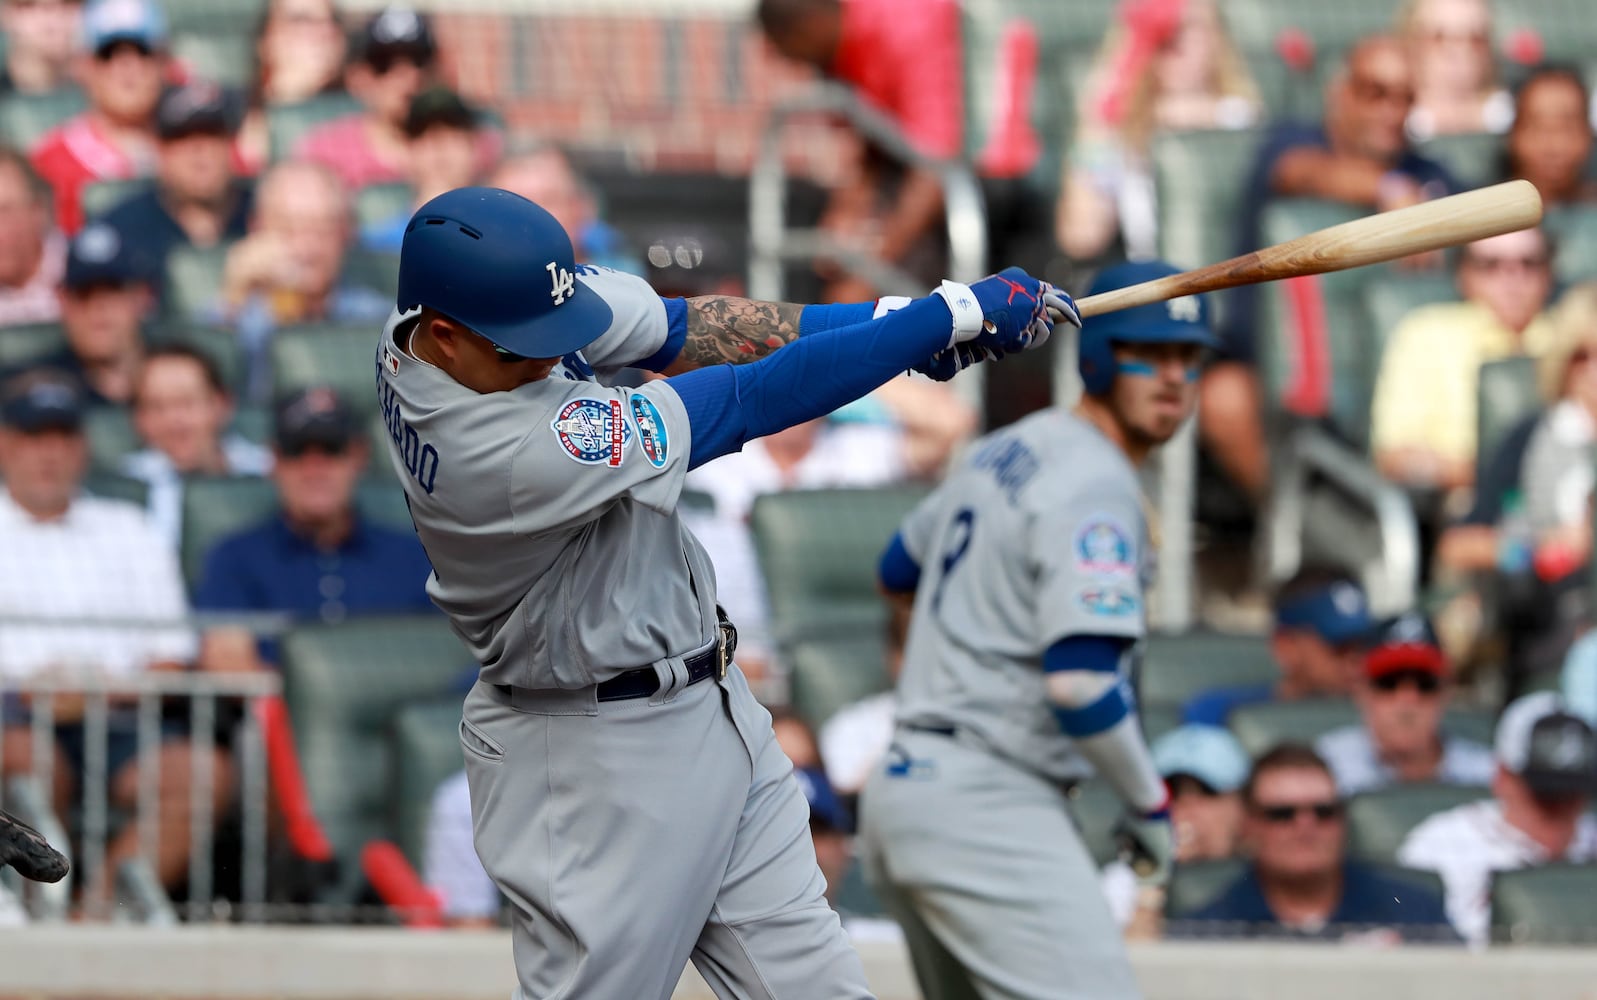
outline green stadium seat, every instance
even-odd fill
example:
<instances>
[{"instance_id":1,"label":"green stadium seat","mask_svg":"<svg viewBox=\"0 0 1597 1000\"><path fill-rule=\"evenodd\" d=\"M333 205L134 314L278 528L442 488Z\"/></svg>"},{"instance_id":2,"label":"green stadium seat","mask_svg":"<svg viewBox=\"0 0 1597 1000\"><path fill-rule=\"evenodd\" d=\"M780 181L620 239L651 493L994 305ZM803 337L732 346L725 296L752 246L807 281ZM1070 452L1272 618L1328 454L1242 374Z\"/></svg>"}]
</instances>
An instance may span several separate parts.
<instances>
[{"instance_id":1,"label":"green stadium seat","mask_svg":"<svg viewBox=\"0 0 1597 1000\"><path fill-rule=\"evenodd\" d=\"M197 33L226 33L252 35L256 32L269 0L164 0L162 5L168 16L171 30L174 35ZM247 61L253 66L254 57L252 52Z\"/></svg>"},{"instance_id":2,"label":"green stadium seat","mask_svg":"<svg viewBox=\"0 0 1597 1000\"><path fill-rule=\"evenodd\" d=\"M140 441L132 424L130 411L124 407L107 405L90 407L85 415L84 432L88 447L92 466L102 470L111 471L118 469L122 458L140 447Z\"/></svg>"},{"instance_id":3,"label":"green stadium seat","mask_svg":"<svg viewBox=\"0 0 1597 1000\"><path fill-rule=\"evenodd\" d=\"M396 760L392 737L396 716L410 704L435 701L449 693L471 658L442 616L356 618L338 625L306 625L287 632L281 645L284 694L307 790L315 812L340 858L340 884L329 891L324 901L350 902L355 898L361 878L357 855L367 841L392 835Z\"/></svg>"},{"instance_id":4,"label":"green stadium seat","mask_svg":"<svg viewBox=\"0 0 1597 1000\"><path fill-rule=\"evenodd\" d=\"M68 119L86 110L87 102L84 94L77 86L41 95L10 94L0 100L0 136L5 145L24 150L32 148L47 132Z\"/></svg>"},{"instance_id":5,"label":"green stadium seat","mask_svg":"<svg viewBox=\"0 0 1597 1000\"><path fill-rule=\"evenodd\" d=\"M1418 145L1417 152L1444 165L1465 191L1493 184L1499 178L1503 148L1503 137L1489 132L1438 136Z\"/></svg>"},{"instance_id":6,"label":"green stadium seat","mask_svg":"<svg viewBox=\"0 0 1597 1000\"><path fill-rule=\"evenodd\" d=\"M1239 857L1179 863L1174 866L1166 896L1165 911L1166 917L1178 919L1194 912L1214 901L1247 871L1248 863Z\"/></svg>"},{"instance_id":7,"label":"green stadium seat","mask_svg":"<svg viewBox=\"0 0 1597 1000\"><path fill-rule=\"evenodd\" d=\"M90 182L83 188L81 200L85 217L91 219L101 216L135 194L142 192L150 187L150 181L142 178Z\"/></svg>"},{"instance_id":8,"label":"green stadium seat","mask_svg":"<svg viewBox=\"0 0 1597 1000\"><path fill-rule=\"evenodd\" d=\"M1279 744L1288 741L1312 744L1315 739L1333 729L1359 722L1359 715L1353 703L1346 699L1318 698L1290 701L1277 701L1241 706L1232 711L1227 720L1227 725L1250 756L1257 757Z\"/></svg>"},{"instance_id":9,"label":"green stadium seat","mask_svg":"<svg viewBox=\"0 0 1597 1000\"><path fill-rule=\"evenodd\" d=\"M459 729L462 713L462 695L451 695L441 699L410 704L400 709L393 721L392 738L395 765L393 791L394 814L392 818L395 841L419 872L423 865L428 821L434 793L442 782L463 768Z\"/></svg>"},{"instance_id":10,"label":"green stadium seat","mask_svg":"<svg viewBox=\"0 0 1597 1000\"><path fill-rule=\"evenodd\" d=\"M1441 728L1446 734L1471 740L1488 747L1492 746L1494 742L1496 723L1496 713L1486 709L1464 708L1454 706L1448 709L1443 719Z\"/></svg>"},{"instance_id":11,"label":"green stadium seat","mask_svg":"<svg viewBox=\"0 0 1597 1000\"><path fill-rule=\"evenodd\" d=\"M183 344L202 352L217 366L225 383L236 396L242 390L245 373L244 352L235 333L224 328L175 323L158 325L149 332L151 344Z\"/></svg>"},{"instance_id":12,"label":"green stadium seat","mask_svg":"<svg viewBox=\"0 0 1597 1000\"><path fill-rule=\"evenodd\" d=\"M172 35L171 46L173 54L199 77L229 87L243 89L252 83L256 69L255 47L256 39L247 32L208 32L184 31Z\"/></svg>"},{"instance_id":13,"label":"green stadium seat","mask_svg":"<svg viewBox=\"0 0 1597 1000\"><path fill-rule=\"evenodd\" d=\"M1370 320L1375 346L1368 365L1369 377L1373 380L1378 374L1382 355L1393 331L1411 311L1424 305L1459 301L1459 294L1452 274L1409 273L1401 274L1383 273L1372 279L1363 290L1364 307Z\"/></svg>"},{"instance_id":14,"label":"green stadium seat","mask_svg":"<svg viewBox=\"0 0 1597 1000\"><path fill-rule=\"evenodd\" d=\"M267 112L268 146L272 162L291 158L295 145L305 133L326 122L361 111L361 105L352 97L342 94L317 97L298 104L271 107Z\"/></svg>"},{"instance_id":15,"label":"green stadium seat","mask_svg":"<svg viewBox=\"0 0 1597 1000\"><path fill-rule=\"evenodd\" d=\"M413 207L414 194L410 185L403 183L368 184L357 192L355 210L358 224L363 227L386 223L401 215L408 215Z\"/></svg>"},{"instance_id":16,"label":"green stadium seat","mask_svg":"<svg viewBox=\"0 0 1597 1000\"><path fill-rule=\"evenodd\" d=\"M892 688L885 669L885 637L878 631L801 641L792 646L784 658L789 670L790 697L793 708L817 732L836 711L857 700Z\"/></svg>"},{"instance_id":17,"label":"green stadium seat","mask_svg":"<svg viewBox=\"0 0 1597 1000\"><path fill-rule=\"evenodd\" d=\"M1140 670L1138 698L1146 706L1166 706L1177 709L1194 696L1214 688L1274 682L1278 675L1268 639L1256 636L1195 631L1184 633L1165 633L1150 635Z\"/></svg>"},{"instance_id":18,"label":"green stadium seat","mask_svg":"<svg viewBox=\"0 0 1597 1000\"><path fill-rule=\"evenodd\" d=\"M1245 51L1261 51L1273 49L1282 32L1288 29L1297 29L1313 40L1318 51L1328 53L1343 50L1364 35L1385 32L1392 27L1397 10L1391 0L1344 0L1331 4L1309 0L1225 0L1222 4L1233 40Z\"/></svg>"},{"instance_id":19,"label":"green stadium seat","mask_svg":"<svg viewBox=\"0 0 1597 1000\"><path fill-rule=\"evenodd\" d=\"M1351 855L1375 861L1393 862L1404 839L1414 827L1431 815L1491 796L1488 788L1436 783L1415 783L1394 786L1357 795L1350 800L1348 807L1348 850Z\"/></svg>"},{"instance_id":20,"label":"green stadium seat","mask_svg":"<svg viewBox=\"0 0 1597 1000\"><path fill-rule=\"evenodd\" d=\"M378 409L374 387L374 357L380 330L372 324L336 325L307 324L283 328L274 335L269 348L274 382L274 393L279 397L308 386L325 385L337 390L356 411L369 416Z\"/></svg>"},{"instance_id":21,"label":"green stadium seat","mask_svg":"<svg viewBox=\"0 0 1597 1000\"><path fill-rule=\"evenodd\" d=\"M1493 4L1494 31L1499 41L1509 37L1516 31L1527 29L1534 31L1543 42L1545 61L1567 61L1588 59L1597 47L1597 19L1592 18L1592 9L1587 0L1533 0L1533 2Z\"/></svg>"},{"instance_id":22,"label":"green stadium seat","mask_svg":"<svg viewBox=\"0 0 1597 1000\"><path fill-rule=\"evenodd\" d=\"M227 251L225 244L207 248L183 246L175 248L169 253L165 266L165 295L164 308L167 315L175 320L203 323L216 308L219 303Z\"/></svg>"},{"instance_id":23,"label":"green stadium seat","mask_svg":"<svg viewBox=\"0 0 1597 1000\"><path fill-rule=\"evenodd\" d=\"M41 323L4 326L0 328L0 370L8 370L25 366L35 361L43 359L65 347L65 335L60 323Z\"/></svg>"},{"instance_id":24,"label":"green stadium seat","mask_svg":"<svg viewBox=\"0 0 1597 1000\"><path fill-rule=\"evenodd\" d=\"M1164 704L1144 705L1139 706L1138 711L1146 740L1151 743L1166 733L1180 726L1181 722L1181 712L1178 706Z\"/></svg>"},{"instance_id":25,"label":"green stadium seat","mask_svg":"<svg viewBox=\"0 0 1597 1000\"><path fill-rule=\"evenodd\" d=\"M1539 388L1536 359L1529 357L1509 357L1485 363L1480 369L1477 388L1477 431L1478 435L1477 470L1483 468L1508 432L1544 406L1544 401Z\"/></svg>"},{"instance_id":26,"label":"green stadium seat","mask_svg":"<svg viewBox=\"0 0 1597 1000\"><path fill-rule=\"evenodd\" d=\"M1156 138L1151 149L1152 168L1157 189L1161 254L1178 267L1193 268L1225 260L1237 253L1237 217L1242 207L1245 185L1263 133L1257 130L1170 133ZM1221 305L1226 297L1218 296L1215 305Z\"/></svg>"},{"instance_id":27,"label":"green stadium seat","mask_svg":"<svg viewBox=\"0 0 1597 1000\"><path fill-rule=\"evenodd\" d=\"M862 866L856 857L851 863L835 896L835 906L842 913L850 917L887 918L886 909L866 880Z\"/></svg>"},{"instance_id":28,"label":"green stadium seat","mask_svg":"<svg viewBox=\"0 0 1597 1000\"><path fill-rule=\"evenodd\" d=\"M761 571L769 598L771 631L777 643L785 647L810 638L880 633L887 611L876 589L876 560L897 529L902 518L926 493L923 487L905 486L879 489L841 489L790 491L759 496L752 509L751 526Z\"/></svg>"},{"instance_id":29,"label":"green stadium seat","mask_svg":"<svg viewBox=\"0 0 1597 1000\"><path fill-rule=\"evenodd\" d=\"M352 250L346 257L343 275L343 280L349 284L374 290L389 296L397 297L398 268L399 259L397 254L387 254L361 250Z\"/></svg>"},{"instance_id":30,"label":"green stadium seat","mask_svg":"<svg viewBox=\"0 0 1597 1000\"><path fill-rule=\"evenodd\" d=\"M249 441L264 445L270 445L272 441L273 424L273 415L267 407L246 405L237 407L230 430Z\"/></svg>"},{"instance_id":31,"label":"green stadium seat","mask_svg":"<svg viewBox=\"0 0 1597 1000\"><path fill-rule=\"evenodd\" d=\"M148 499L148 486L145 481L127 476L95 470L89 473L84 481L83 490L88 495L104 499L119 500L131 503L142 508L146 508Z\"/></svg>"},{"instance_id":32,"label":"green stadium seat","mask_svg":"<svg viewBox=\"0 0 1597 1000\"><path fill-rule=\"evenodd\" d=\"M1558 279L1565 283L1574 284L1590 280L1597 274L1597 208L1583 206L1549 209L1544 213L1543 228L1553 235L1556 243L1555 271Z\"/></svg>"},{"instance_id":33,"label":"green stadium seat","mask_svg":"<svg viewBox=\"0 0 1597 1000\"><path fill-rule=\"evenodd\" d=\"M1072 792L1069 799L1070 811L1085 846L1097 865L1101 866L1115 859L1119 853L1113 831L1124 815L1125 807L1117 792L1106 781L1095 779L1078 786Z\"/></svg>"},{"instance_id":34,"label":"green stadium seat","mask_svg":"<svg viewBox=\"0 0 1597 1000\"><path fill-rule=\"evenodd\" d=\"M1491 889L1491 925L1494 940L1520 944L1590 944L1597 935L1597 907L1592 906L1597 897L1597 865L1558 863L1514 871L1497 872L1493 877Z\"/></svg>"}]
</instances>

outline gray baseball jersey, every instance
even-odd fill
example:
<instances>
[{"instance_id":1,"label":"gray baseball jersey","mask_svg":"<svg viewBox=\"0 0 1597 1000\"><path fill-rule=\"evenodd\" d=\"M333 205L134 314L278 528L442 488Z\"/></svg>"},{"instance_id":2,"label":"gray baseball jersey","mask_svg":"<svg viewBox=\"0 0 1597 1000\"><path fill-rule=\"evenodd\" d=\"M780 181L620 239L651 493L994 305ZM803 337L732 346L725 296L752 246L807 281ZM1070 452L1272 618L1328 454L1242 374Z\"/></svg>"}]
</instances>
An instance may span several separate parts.
<instances>
[{"instance_id":1,"label":"gray baseball jersey","mask_svg":"<svg viewBox=\"0 0 1597 1000\"><path fill-rule=\"evenodd\" d=\"M1089 634L1141 639L1145 630L1144 588L1152 568L1137 473L1124 454L1091 425L1070 412L1053 407L980 439L940 487L905 518L899 533L922 572L899 685L899 721L931 725L953 725L973 733L994 752L1058 781L1089 777L1092 770L1061 731L1046 694L1041 659L1048 646L1070 635Z\"/></svg>"},{"instance_id":2,"label":"gray baseball jersey","mask_svg":"<svg viewBox=\"0 0 1597 1000\"><path fill-rule=\"evenodd\" d=\"M376 353L377 387L393 465L404 486L417 532L434 568L427 589L481 664L483 681L536 689L588 687L620 673L704 646L715 633L715 581L710 561L674 510L688 465L689 427L681 400L663 380L634 389L605 387L594 378L658 353L670 332L664 304L644 280L606 269L580 265L578 278L606 299L614 316L610 329L582 352L566 356L550 377L507 392L479 394L410 354L402 341L412 331L414 315L391 315Z\"/></svg>"}]
</instances>

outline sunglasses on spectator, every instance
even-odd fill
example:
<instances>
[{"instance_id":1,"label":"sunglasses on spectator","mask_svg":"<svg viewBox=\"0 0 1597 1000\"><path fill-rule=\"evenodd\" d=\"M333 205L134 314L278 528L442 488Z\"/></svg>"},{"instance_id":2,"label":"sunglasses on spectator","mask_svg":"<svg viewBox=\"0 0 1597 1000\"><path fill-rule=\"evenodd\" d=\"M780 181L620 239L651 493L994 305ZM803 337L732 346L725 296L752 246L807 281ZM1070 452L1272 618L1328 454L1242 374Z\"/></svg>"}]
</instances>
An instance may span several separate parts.
<instances>
[{"instance_id":1,"label":"sunglasses on spectator","mask_svg":"<svg viewBox=\"0 0 1597 1000\"><path fill-rule=\"evenodd\" d=\"M1485 30L1455 31L1440 27L1436 27L1422 30L1419 35L1423 41L1438 44L1452 42L1464 44L1474 47L1483 47L1489 45L1489 35Z\"/></svg>"},{"instance_id":2,"label":"sunglasses on spectator","mask_svg":"<svg viewBox=\"0 0 1597 1000\"><path fill-rule=\"evenodd\" d=\"M1285 825L1294 822L1300 813L1310 814L1317 822L1328 823L1338 819L1343 815L1344 808L1342 803L1335 801L1324 801L1313 803L1269 805L1259 805L1255 807L1256 812L1267 821L1273 824Z\"/></svg>"},{"instance_id":3,"label":"sunglasses on spectator","mask_svg":"<svg viewBox=\"0 0 1597 1000\"><path fill-rule=\"evenodd\" d=\"M425 71L431 67L433 60L429 57L415 52L403 50L389 51L379 50L370 54L365 61L375 74L383 77L400 64L406 64L416 69Z\"/></svg>"},{"instance_id":4,"label":"sunglasses on spectator","mask_svg":"<svg viewBox=\"0 0 1597 1000\"><path fill-rule=\"evenodd\" d=\"M1398 670L1373 678L1370 683L1373 688L1384 693L1393 693L1406 686L1411 686L1422 695L1434 695L1440 691L1441 681L1435 674L1417 670Z\"/></svg>"},{"instance_id":5,"label":"sunglasses on spectator","mask_svg":"<svg viewBox=\"0 0 1597 1000\"><path fill-rule=\"evenodd\" d=\"M1521 256L1490 256L1467 253L1465 259L1469 266L1489 274L1516 272L1525 273L1544 270L1548 265L1548 259L1544 256L1533 255Z\"/></svg>"},{"instance_id":6,"label":"sunglasses on spectator","mask_svg":"<svg viewBox=\"0 0 1597 1000\"><path fill-rule=\"evenodd\" d=\"M350 452L350 444L335 445L330 443L313 441L306 442L292 441L287 443L279 442L278 450L281 455L288 458L297 458L313 453L333 458L342 457Z\"/></svg>"},{"instance_id":7,"label":"sunglasses on spectator","mask_svg":"<svg viewBox=\"0 0 1597 1000\"><path fill-rule=\"evenodd\" d=\"M1412 87L1405 84L1396 84L1361 76L1355 76L1350 80L1354 96L1361 101L1372 103L1397 103L1406 107L1414 103L1415 93Z\"/></svg>"},{"instance_id":8,"label":"sunglasses on spectator","mask_svg":"<svg viewBox=\"0 0 1597 1000\"><path fill-rule=\"evenodd\" d=\"M141 57L150 58L155 54L152 49L137 41L129 39L119 39L97 49L94 53L94 58L100 63L108 63L120 52L125 49L130 49L138 53Z\"/></svg>"}]
</instances>

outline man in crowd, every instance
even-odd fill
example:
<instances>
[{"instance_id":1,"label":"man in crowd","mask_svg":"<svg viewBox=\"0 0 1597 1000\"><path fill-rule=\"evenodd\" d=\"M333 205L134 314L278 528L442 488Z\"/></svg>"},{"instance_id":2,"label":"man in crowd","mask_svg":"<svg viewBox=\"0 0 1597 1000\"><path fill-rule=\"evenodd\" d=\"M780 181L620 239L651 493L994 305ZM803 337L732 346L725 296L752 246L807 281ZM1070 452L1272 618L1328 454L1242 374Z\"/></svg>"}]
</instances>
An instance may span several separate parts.
<instances>
[{"instance_id":1,"label":"man in crowd","mask_svg":"<svg viewBox=\"0 0 1597 1000\"><path fill-rule=\"evenodd\" d=\"M554 145L542 145L505 160L491 173L488 184L514 193L533 201L553 215L571 239L576 260L636 274L643 274L643 264L627 246L621 233L601 219L596 198L586 179L581 176L565 152Z\"/></svg>"},{"instance_id":2,"label":"man in crowd","mask_svg":"<svg viewBox=\"0 0 1597 1000\"><path fill-rule=\"evenodd\" d=\"M1304 698L1347 695L1361 661L1363 645L1371 626L1367 599L1361 587L1341 572L1318 567L1306 567L1280 587L1274 602L1275 627L1271 639L1272 651L1281 675L1273 684L1215 689L1193 698L1183 709L1183 721L1224 726L1231 711L1244 705L1272 701L1290 701Z\"/></svg>"},{"instance_id":3,"label":"man in crowd","mask_svg":"<svg viewBox=\"0 0 1597 1000\"><path fill-rule=\"evenodd\" d=\"M362 229L361 243L374 251L398 254L404 232L415 209L435 197L448 191L477 183L483 172L480 140L483 133L483 125L478 112L453 91L440 85L423 90L412 102L402 128L407 139L406 179L413 194L411 203L397 216L370 224Z\"/></svg>"},{"instance_id":4,"label":"man in crowd","mask_svg":"<svg viewBox=\"0 0 1597 1000\"><path fill-rule=\"evenodd\" d=\"M153 302L148 276L143 264L113 228L101 223L91 223L72 237L59 296L62 324L66 342L62 350L42 362L74 378L91 404L126 404L131 400L136 379L146 351L143 325Z\"/></svg>"},{"instance_id":5,"label":"man in crowd","mask_svg":"<svg viewBox=\"0 0 1597 1000\"><path fill-rule=\"evenodd\" d=\"M1411 612L1385 624L1364 659L1364 667L1354 684L1354 695L1364 722L1322 734L1314 746L1334 773L1340 794L1345 797L1399 783L1436 782L1483 786L1489 783L1496 764L1489 749L1477 742L1443 733L1442 724L1449 698L1450 666L1430 622L1421 614Z\"/></svg>"},{"instance_id":6,"label":"man in crowd","mask_svg":"<svg viewBox=\"0 0 1597 1000\"><path fill-rule=\"evenodd\" d=\"M368 460L368 448L349 405L328 388L312 387L290 396L276 410L272 476L278 490L279 510L263 523L221 540L207 556L194 604L201 610L286 612L301 620L337 623L360 614L430 612L433 607L424 589L431 568L416 535L370 523L355 506L355 489ZM256 644L243 630L220 627L205 636L199 665L210 670L263 669L276 661L275 643Z\"/></svg>"},{"instance_id":7,"label":"man in crowd","mask_svg":"<svg viewBox=\"0 0 1597 1000\"><path fill-rule=\"evenodd\" d=\"M1328 767L1309 747L1286 743L1260 757L1243 788L1243 840L1252 861L1247 872L1215 900L1185 917L1178 930L1191 933L1260 938L1293 937L1336 939L1373 934L1387 940L1436 941L1452 938L1441 899L1420 885L1396 879L1346 857L1346 811Z\"/></svg>"},{"instance_id":8,"label":"man in crowd","mask_svg":"<svg viewBox=\"0 0 1597 1000\"><path fill-rule=\"evenodd\" d=\"M1586 811L1597 779L1597 738L1591 726L1569 711L1555 692L1536 692L1513 701L1500 718L1495 736L1496 770L1491 780L1492 799L1469 803L1430 817L1409 832L1398 852L1398 861L1410 867L1437 871L1445 886L1447 915L1454 928L1471 944L1485 945L1490 931L1490 885L1493 872L1511 871L1555 861L1597 863L1597 819Z\"/></svg>"},{"instance_id":9,"label":"man in crowd","mask_svg":"<svg viewBox=\"0 0 1597 1000\"><path fill-rule=\"evenodd\" d=\"M0 632L0 674L13 683L48 674L61 678L128 677L146 671L184 670L194 651L194 637L182 622L188 611L175 553L149 525L140 509L123 502L85 497L80 493L89 458L82 432L83 401L72 382L43 369L14 376L0 387L0 570L0 615L33 621L7 624ZM115 809L155 808L160 832L151 862L168 889L179 887L188 872L192 800L193 754L211 752L212 808L219 812L231 795L232 775L229 759L218 749L203 751L189 743L180 729L168 726L156 734L159 792L154 802L139 802L139 738L136 706L112 698L104 760L110 805ZM26 696L8 705L2 762L7 775L52 768L54 808L63 812L85 779L86 739L83 697L69 693L53 697L53 762L37 761ZM118 865L139 853L139 823L131 822L112 832L104 868L84 872L86 903L105 904ZM159 627L100 626L80 619L137 619Z\"/></svg>"},{"instance_id":10,"label":"man in crowd","mask_svg":"<svg viewBox=\"0 0 1597 1000\"><path fill-rule=\"evenodd\" d=\"M81 31L82 0L5 0L0 6L0 34L4 34L5 48L4 68L0 70L0 94L44 95L73 87L72 70Z\"/></svg>"},{"instance_id":11,"label":"man in crowd","mask_svg":"<svg viewBox=\"0 0 1597 1000\"><path fill-rule=\"evenodd\" d=\"M84 49L77 62L77 74L89 99L89 109L46 134L31 153L34 165L55 191L55 222L65 233L74 234L85 220L81 202L83 188L91 182L146 176L152 172L155 158L154 113L169 63L166 17L154 0L90 0L83 12Z\"/></svg>"},{"instance_id":12,"label":"man in crowd","mask_svg":"<svg viewBox=\"0 0 1597 1000\"><path fill-rule=\"evenodd\" d=\"M27 159L15 151L0 146L0 326L53 322L61 316L58 293L66 252L66 239L50 225L51 190Z\"/></svg>"}]
</instances>

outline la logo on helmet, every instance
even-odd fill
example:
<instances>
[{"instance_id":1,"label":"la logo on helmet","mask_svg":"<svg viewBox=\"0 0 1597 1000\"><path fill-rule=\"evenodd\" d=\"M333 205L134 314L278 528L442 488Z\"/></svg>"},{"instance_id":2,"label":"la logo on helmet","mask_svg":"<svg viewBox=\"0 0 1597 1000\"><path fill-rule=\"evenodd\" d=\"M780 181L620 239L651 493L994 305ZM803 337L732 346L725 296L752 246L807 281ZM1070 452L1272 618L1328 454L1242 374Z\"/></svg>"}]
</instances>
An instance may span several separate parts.
<instances>
[{"instance_id":1,"label":"la logo on helmet","mask_svg":"<svg viewBox=\"0 0 1597 1000\"><path fill-rule=\"evenodd\" d=\"M552 285L551 296L555 305L559 305L573 295L575 286L575 276L569 271L558 266L557 262L551 261L545 266L551 277Z\"/></svg>"}]
</instances>

